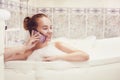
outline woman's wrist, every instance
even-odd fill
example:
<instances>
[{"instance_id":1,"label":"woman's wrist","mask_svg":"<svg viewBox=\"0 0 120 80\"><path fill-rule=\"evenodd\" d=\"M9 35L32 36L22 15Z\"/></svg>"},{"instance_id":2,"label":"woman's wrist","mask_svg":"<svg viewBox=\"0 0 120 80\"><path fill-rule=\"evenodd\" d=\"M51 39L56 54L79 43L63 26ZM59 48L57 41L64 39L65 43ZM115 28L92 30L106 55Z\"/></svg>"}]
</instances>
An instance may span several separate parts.
<instances>
[{"instance_id":1,"label":"woman's wrist","mask_svg":"<svg viewBox=\"0 0 120 80\"><path fill-rule=\"evenodd\" d=\"M25 53L27 51L31 49L25 44L24 43L23 48Z\"/></svg>"},{"instance_id":2,"label":"woman's wrist","mask_svg":"<svg viewBox=\"0 0 120 80\"><path fill-rule=\"evenodd\" d=\"M63 60L64 56L62 55L58 55L57 57L56 55L56 60Z\"/></svg>"}]
</instances>

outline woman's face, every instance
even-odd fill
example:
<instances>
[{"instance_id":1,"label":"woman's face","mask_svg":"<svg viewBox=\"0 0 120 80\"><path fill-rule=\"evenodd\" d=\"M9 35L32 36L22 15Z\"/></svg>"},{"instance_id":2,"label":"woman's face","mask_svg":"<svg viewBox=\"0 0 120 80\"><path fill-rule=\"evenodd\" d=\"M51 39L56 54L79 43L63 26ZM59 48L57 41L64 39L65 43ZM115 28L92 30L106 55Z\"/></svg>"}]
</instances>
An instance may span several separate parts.
<instances>
[{"instance_id":1,"label":"woman's face","mask_svg":"<svg viewBox=\"0 0 120 80\"><path fill-rule=\"evenodd\" d=\"M51 40L52 34L52 24L50 20L51 19L49 19L46 17L41 17L43 18L38 18L37 21L38 25L37 30L42 33L42 34L46 36L46 41L44 42L47 42Z\"/></svg>"}]
</instances>

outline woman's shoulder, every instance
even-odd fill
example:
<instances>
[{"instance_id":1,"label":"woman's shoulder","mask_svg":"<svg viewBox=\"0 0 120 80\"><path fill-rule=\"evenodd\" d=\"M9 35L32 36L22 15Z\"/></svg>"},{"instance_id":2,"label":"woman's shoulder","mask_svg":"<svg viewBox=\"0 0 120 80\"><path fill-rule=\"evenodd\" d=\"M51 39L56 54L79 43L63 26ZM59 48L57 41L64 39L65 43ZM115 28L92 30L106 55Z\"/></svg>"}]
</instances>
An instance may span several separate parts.
<instances>
[{"instance_id":1,"label":"woman's shoulder","mask_svg":"<svg viewBox=\"0 0 120 80\"><path fill-rule=\"evenodd\" d=\"M56 41L56 42L51 43L55 45L56 46L60 46L58 45L66 44L60 41Z\"/></svg>"},{"instance_id":2,"label":"woman's shoulder","mask_svg":"<svg viewBox=\"0 0 120 80\"><path fill-rule=\"evenodd\" d=\"M63 50L64 49L65 50L69 50L74 51L79 50L79 49L75 47L75 46L65 42L57 41L58 42L54 42L56 48Z\"/></svg>"},{"instance_id":3,"label":"woman's shoulder","mask_svg":"<svg viewBox=\"0 0 120 80\"><path fill-rule=\"evenodd\" d=\"M63 44L63 43L59 41L54 41L56 42L51 42L50 41L49 46L53 46L57 48L62 44Z\"/></svg>"},{"instance_id":4,"label":"woman's shoulder","mask_svg":"<svg viewBox=\"0 0 120 80\"><path fill-rule=\"evenodd\" d=\"M69 46L70 45L66 43L61 41L57 41L55 42L54 43L55 47L58 48L64 48Z\"/></svg>"}]
</instances>

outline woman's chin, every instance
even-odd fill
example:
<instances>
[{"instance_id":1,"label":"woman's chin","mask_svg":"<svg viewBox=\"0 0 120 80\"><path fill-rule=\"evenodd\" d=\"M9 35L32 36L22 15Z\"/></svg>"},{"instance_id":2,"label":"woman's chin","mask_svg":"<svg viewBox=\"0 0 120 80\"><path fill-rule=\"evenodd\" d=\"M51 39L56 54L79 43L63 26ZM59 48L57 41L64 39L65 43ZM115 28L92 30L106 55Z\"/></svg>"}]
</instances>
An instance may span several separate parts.
<instances>
[{"instance_id":1,"label":"woman's chin","mask_svg":"<svg viewBox=\"0 0 120 80\"><path fill-rule=\"evenodd\" d=\"M50 39L46 39L46 42L50 42L52 40Z\"/></svg>"}]
</instances>

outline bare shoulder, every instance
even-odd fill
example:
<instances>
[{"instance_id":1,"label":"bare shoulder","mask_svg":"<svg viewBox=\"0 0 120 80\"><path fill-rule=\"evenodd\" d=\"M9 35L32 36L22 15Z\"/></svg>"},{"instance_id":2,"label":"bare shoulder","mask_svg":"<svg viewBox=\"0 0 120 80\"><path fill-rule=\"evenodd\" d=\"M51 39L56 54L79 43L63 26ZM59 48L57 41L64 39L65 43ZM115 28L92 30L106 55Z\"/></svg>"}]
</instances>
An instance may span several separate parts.
<instances>
[{"instance_id":1,"label":"bare shoulder","mask_svg":"<svg viewBox=\"0 0 120 80\"><path fill-rule=\"evenodd\" d=\"M57 41L56 43L55 41L55 46L58 47L64 44L63 42Z\"/></svg>"},{"instance_id":2,"label":"bare shoulder","mask_svg":"<svg viewBox=\"0 0 120 80\"><path fill-rule=\"evenodd\" d=\"M68 47L69 44L63 42L57 41L56 43L55 41L55 45L57 48L64 47Z\"/></svg>"},{"instance_id":3,"label":"bare shoulder","mask_svg":"<svg viewBox=\"0 0 120 80\"><path fill-rule=\"evenodd\" d=\"M77 51L79 50L75 48L67 43L61 42L55 42L55 47L65 52L70 53L76 51Z\"/></svg>"}]
</instances>

